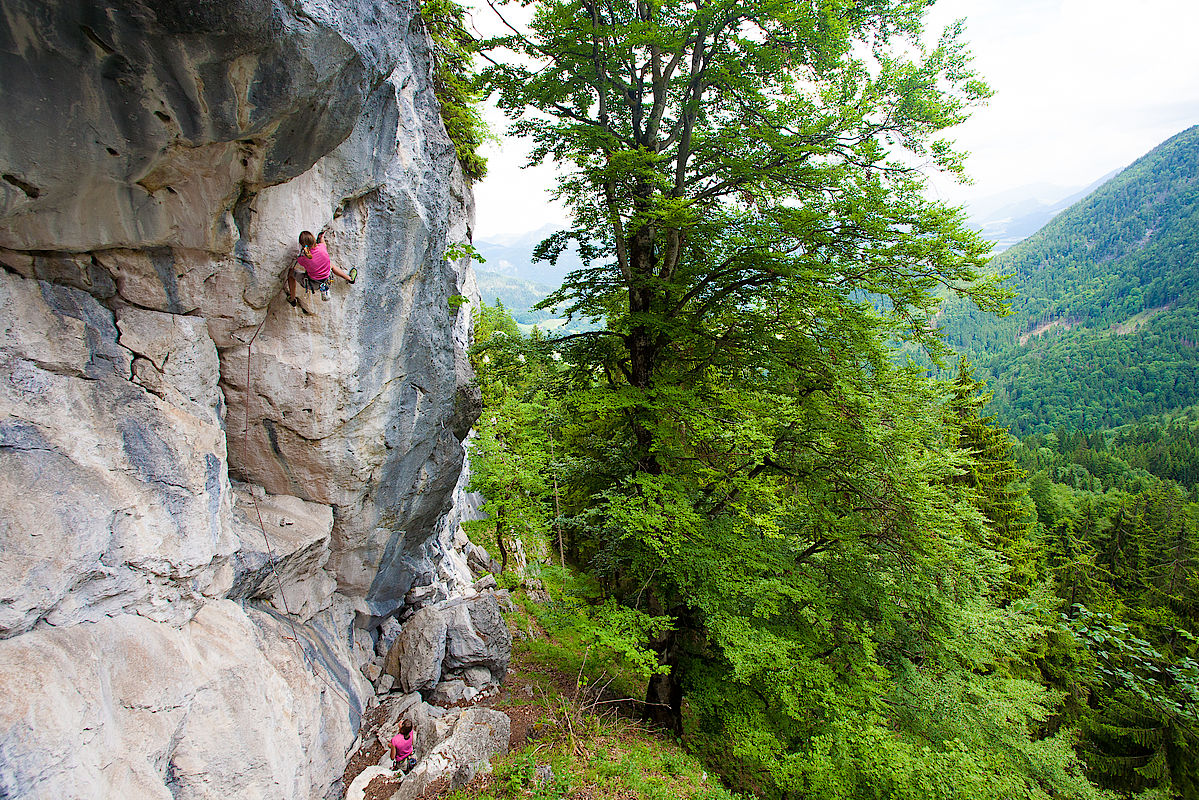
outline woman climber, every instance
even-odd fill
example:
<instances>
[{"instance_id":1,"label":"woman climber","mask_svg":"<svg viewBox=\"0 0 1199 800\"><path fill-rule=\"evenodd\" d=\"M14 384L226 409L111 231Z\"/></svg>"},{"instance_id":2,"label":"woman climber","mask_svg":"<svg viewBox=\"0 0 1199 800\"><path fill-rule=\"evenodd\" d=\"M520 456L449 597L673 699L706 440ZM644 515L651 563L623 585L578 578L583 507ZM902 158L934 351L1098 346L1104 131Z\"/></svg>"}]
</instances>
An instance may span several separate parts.
<instances>
[{"instance_id":1,"label":"woman climber","mask_svg":"<svg viewBox=\"0 0 1199 800\"><path fill-rule=\"evenodd\" d=\"M304 230L299 236L301 252L296 259L296 266L304 269L293 268L288 275L288 301L294 308L298 302L296 294L297 290L296 279L297 275L306 279L318 288L324 301L330 300L329 283L330 275L334 274L352 284L356 282L358 269L353 268L347 273L332 263L323 239L324 232L315 238L310 231Z\"/></svg>"}]
</instances>

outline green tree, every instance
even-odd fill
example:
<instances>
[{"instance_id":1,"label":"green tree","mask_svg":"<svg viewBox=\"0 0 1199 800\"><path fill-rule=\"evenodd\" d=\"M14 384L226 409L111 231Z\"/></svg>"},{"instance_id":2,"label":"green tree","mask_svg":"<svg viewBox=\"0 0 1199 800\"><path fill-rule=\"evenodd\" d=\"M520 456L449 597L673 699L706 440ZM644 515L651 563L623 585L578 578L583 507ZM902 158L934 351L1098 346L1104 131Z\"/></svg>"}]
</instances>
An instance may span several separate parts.
<instances>
[{"instance_id":1,"label":"green tree","mask_svg":"<svg viewBox=\"0 0 1199 800\"><path fill-rule=\"evenodd\" d=\"M491 307L484 305L475 318L475 345L470 352L483 397L484 408L470 443L471 480L467 488L483 495L486 519L463 523L469 532L497 546L501 561L501 574L506 572L514 541L520 541L522 546L543 542L548 535L550 515L550 441L555 404L545 388L552 362L538 341L524 337L502 304Z\"/></svg>"},{"instance_id":2,"label":"green tree","mask_svg":"<svg viewBox=\"0 0 1199 800\"><path fill-rule=\"evenodd\" d=\"M936 133L964 119L966 105L987 96L953 28L931 52L919 40L921 7L903 2L797 4L780 0L603 4L549 1L538 4L529 34L495 41L533 61L494 66L486 74L505 109L520 119L513 129L534 139L533 161L555 160L566 169L558 191L573 211L573 226L542 243L541 255L552 258L573 239L592 267L571 275L551 302L566 302L570 314L608 319L606 329L578 336L588 342L571 353L585 374L609 375L610 407L619 406L620 427L607 438L627 443L632 475L620 478L638 494L672 492L666 444L677 439L678 408L707 406L703 393L713 371L738 388L766 374L784 395L799 398L831 389L833 373L872 369L883 357L879 334L911 337L933 347L927 323L937 303L935 290L947 286L994 310L1000 299L994 282L977 275L988 246L963 226L960 212L923 199L924 173L901 162L904 153L956 172L961 160ZM794 436L781 432L704 476L698 492L714 498L721 482L739 473L775 472ZM886 309L879 314L867 293Z\"/></svg>"},{"instance_id":3,"label":"green tree","mask_svg":"<svg viewBox=\"0 0 1199 800\"><path fill-rule=\"evenodd\" d=\"M1027 500L1027 487L1023 482L1025 475L1016 465L1011 455L1012 439L1007 429L997 425L994 416L982 416L982 410L992 398L984 383L976 379L968 358L960 358L958 374L953 383L949 407L949 424L957 433L957 445L967 457L957 481L973 489L975 503L989 523L989 538L995 548L1004 555L1009 564L1005 598L1012 599L1027 597L1038 577L1031 539L1032 513Z\"/></svg>"},{"instance_id":4,"label":"green tree","mask_svg":"<svg viewBox=\"0 0 1199 800\"><path fill-rule=\"evenodd\" d=\"M1095 656L1097 677L1107 689L1097 697L1098 710L1088 722L1087 759L1092 770L1104 775L1109 785L1130 791L1156 787L1170 797L1191 798L1199 791L1199 726L1199 663L1192 658L1166 655L1107 613L1093 613L1081 606L1072 608L1068 625ZM1194 638L1184 631L1179 632L1193 644Z\"/></svg>"},{"instance_id":5,"label":"green tree","mask_svg":"<svg viewBox=\"0 0 1199 800\"><path fill-rule=\"evenodd\" d=\"M664 670L646 683L646 712L696 745L728 745L716 757L744 786L774 795L931 797L968 784L974 797L1092 796L1073 758L1068 734L1042 738L1038 730L1059 696L995 672L996 660L1036 633L1027 615L990 602L1005 567L986 542L985 519L962 492L954 492L940 394L913 365L895 366L891 344L900 339L939 352L931 319L944 289L967 296L984 310L999 310L1004 298L994 279L979 275L988 247L963 225L961 212L924 199L924 173L915 162L957 172L961 159L938 135L988 92L973 74L956 25L931 50L922 45L922 2L797 3L778 0L608 3L540 1L529 30L494 42L523 56L486 72L517 132L534 139L533 161L556 160L564 171L558 191L573 213L572 226L543 242L539 255L552 259L573 240L586 262L546 304L565 304L570 315L606 321L604 329L563 338L570 386L562 432L571 449L566 501L574 554L621 603L675 623L652 641Z\"/></svg>"},{"instance_id":6,"label":"green tree","mask_svg":"<svg viewBox=\"0 0 1199 800\"><path fill-rule=\"evenodd\" d=\"M1041 605L1060 614L1063 622L1025 657L1040 672L1042 684L1067 693L1068 701L1056 724L1077 728L1089 774L1102 785L1121 792L1146 792L1145 797L1190 798L1199 790L1199 769L1196 715L1199 711L1199 664L1196 659L1194 584L1196 568L1193 522L1195 510L1178 486L1131 467L1120 455L1134 459L1143 444L1175 443L1185 448L1185 432L1146 421L1113 434L1062 429L1053 434L1028 438L1017 451L1022 464L1039 469L1030 481L1030 494L1038 508L1040 555L1059 601Z\"/></svg>"},{"instance_id":7,"label":"green tree","mask_svg":"<svg viewBox=\"0 0 1199 800\"><path fill-rule=\"evenodd\" d=\"M433 46L434 66L433 70L434 90L440 106L440 114L464 175L471 181L482 180L486 174L486 159L479 154L479 149L490 136L478 105L479 96L471 63L480 43L466 29L464 8L453 0L421 0L421 16Z\"/></svg>"}]
</instances>

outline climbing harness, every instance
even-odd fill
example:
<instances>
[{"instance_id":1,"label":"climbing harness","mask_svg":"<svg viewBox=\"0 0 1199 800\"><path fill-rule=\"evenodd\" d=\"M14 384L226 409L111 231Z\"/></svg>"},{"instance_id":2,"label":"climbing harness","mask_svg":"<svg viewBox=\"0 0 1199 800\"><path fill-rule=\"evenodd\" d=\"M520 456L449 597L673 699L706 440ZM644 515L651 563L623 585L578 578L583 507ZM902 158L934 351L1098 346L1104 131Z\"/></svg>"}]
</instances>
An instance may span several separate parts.
<instances>
[{"instance_id":1,"label":"climbing harness","mask_svg":"<svg viewBox=\"0 0 1199 800\"><path fill-rule=\"evenodd\" d=\"M323 301L330 301L331 275L318 281L305 274L298 279L302 287L310 294L319 293ZM355 284L358 276L358 269L354 267L348 271L348 283ZM288 301L293 307L297 307L297 302L289 296ZM291 269L299 269L299 259L297 258Z\"/></svg>"},{"instance_id":2,"label":"climbing harness","mask_svg":"<svg viewBox=\"0 0 1199 800\"><path fill-rule=\"evenodd\" d=\"M315 281L306 275L301 280L304 287L310 294L319 292L323 301L328 301L330 298L330 279L328 278L319 281Z\"/></svg>"}]
</instances>

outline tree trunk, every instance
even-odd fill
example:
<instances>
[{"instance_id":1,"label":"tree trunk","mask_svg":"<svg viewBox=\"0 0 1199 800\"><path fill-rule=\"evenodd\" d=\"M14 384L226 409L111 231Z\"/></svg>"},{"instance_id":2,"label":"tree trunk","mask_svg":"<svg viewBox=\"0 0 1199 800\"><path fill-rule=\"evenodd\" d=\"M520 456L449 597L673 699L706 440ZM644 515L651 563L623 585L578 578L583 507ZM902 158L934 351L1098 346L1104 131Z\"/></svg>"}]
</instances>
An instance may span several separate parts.
<instances>
[{"instance_id":1,"label":"tree trunk","mask_svg":"<svg viewBox=\"0 0 1199 800\"><path fill-rule=\"evenodd\" d=\"M505 524L502 506L496 516L496 536L497 544L501 557L501 567L500 574L505 574L508 560L508 553L504 542Z\"/></svg>"},{"instance_id":2,"label":"tree trunk","mask_svg":"<svg viewBox=\"0 0 1199 800\"><path fill-rule=\"evenodd\" d=\"M555 527L560 558L560 566L565 570L565 561L563 535L560 522L561 513L559 502L558 481L555 473L554 480L554 497L555 519Z\"/></svg>"},{"instance_id":3,"label":"tree trunk","mask_svg":"<svg viewBox=\"0 0 1199 800\"><path fill-rule=\"evenodd\" d=\"M630 314L649 316L655 311L658 289L653 286L657 265L657 256L654 239L655 231L651 225L644 224L629 236L628 246L631 281L628 289ZM635 388L646 391L652 388L657 359L662 347L659 334L637 321L631 329L627 341L629 356L629 383ZM652 453L653 434L648 419L650 411L645 405L633 410L632 426L640 455L638 466L639 471L656 475L661 473L661 467ZM648 207L652 189L648 186L638 187L638 193L646 199L635 204L644 209Z\"/></svg>"},{"instance_id":4,"label":"tree trunk","mask_svg":"<svg viewBox=\"0 0 1199 800\"><path fill-rule=\"evenodd\" d=\"M669 673L652 675L646 690L645 717L652 722L678 735L682 734L681 710L683 695L678 639L679 634L674 630L666 634L665 641L657 648L659 664L669 667Z\"/></svg>"}]
</instances>

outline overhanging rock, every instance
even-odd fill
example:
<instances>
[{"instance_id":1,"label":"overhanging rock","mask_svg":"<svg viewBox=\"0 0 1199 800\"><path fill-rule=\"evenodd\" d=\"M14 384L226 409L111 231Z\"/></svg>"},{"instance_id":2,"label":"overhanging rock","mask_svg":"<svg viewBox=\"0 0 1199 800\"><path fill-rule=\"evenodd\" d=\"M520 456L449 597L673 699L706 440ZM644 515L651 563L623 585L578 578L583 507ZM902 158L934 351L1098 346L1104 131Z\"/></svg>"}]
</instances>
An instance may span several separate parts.
<instances>
[{"instance_id":1,"label":"overhanging rock","mask_svg":"<svg viewBox=\"0 0 1199 800\"><path fill-rule=\"evenodd\" d=\"M0 124L0 364L0 443L7 479L0 483L0 708L0 796L324 797L334 788L371 689L358 669L373 643L351 620L378 620L398 612L409 589L437 575L440 537L434 532L461 471L463 440L479 408L466 357L470 311L449 305L451 295L477 296L468 265L443 259L446 243L467 240L471 202L433 92L430 48L414 0L120 0L105 4L58 0L6 1L0 63L7 112ZM357 286L335 283L332 300L293 311L280 295L300 230L325 231L335 263L360 269ZM247 514L249 492L266 506L263 526Z\"/></svg>"}]
</instances>

